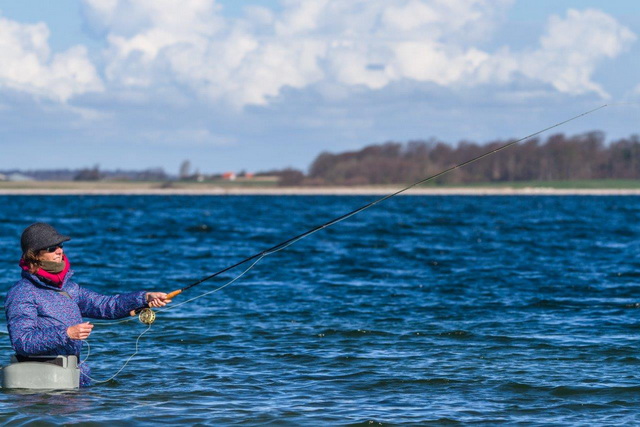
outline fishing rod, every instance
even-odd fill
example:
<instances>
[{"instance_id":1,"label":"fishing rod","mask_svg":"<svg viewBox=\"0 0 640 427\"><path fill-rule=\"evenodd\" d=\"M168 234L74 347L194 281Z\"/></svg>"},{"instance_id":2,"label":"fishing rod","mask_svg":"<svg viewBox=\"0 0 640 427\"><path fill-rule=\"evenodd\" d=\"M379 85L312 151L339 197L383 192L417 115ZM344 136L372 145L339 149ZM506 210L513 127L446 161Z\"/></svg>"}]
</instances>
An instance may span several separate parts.
<instances>
[{"instance_id":1,"label":"fishing rod","mask_svg":"<svg viewBox=\"0 0 640 427\"><path fill-rule=\"evenodd\" d=\"M570 122L579 118L583 117L608 106L610 104L605 104L598 107L575 116L516 140L503 145L476 157L453 166L426 178L422 179L395 192L384 196L350 212L333 219L321 225L319 225L253 255L249 256L238 262L201 279L184 287L171 292L166 295L169 300L185 291L250 261L258 259L252 266L263 257L283 249L292 244L316 232L331 226L363 211L411 189L417 186L438 178L455 170L494 154L518 143L536 136L542 133ZM147 306L137 309L130 314L135 315L144 310L147 316L153 316L155 320L155 315L151 312L145 310L149 306Z\"/></svg>"}]
</instances>

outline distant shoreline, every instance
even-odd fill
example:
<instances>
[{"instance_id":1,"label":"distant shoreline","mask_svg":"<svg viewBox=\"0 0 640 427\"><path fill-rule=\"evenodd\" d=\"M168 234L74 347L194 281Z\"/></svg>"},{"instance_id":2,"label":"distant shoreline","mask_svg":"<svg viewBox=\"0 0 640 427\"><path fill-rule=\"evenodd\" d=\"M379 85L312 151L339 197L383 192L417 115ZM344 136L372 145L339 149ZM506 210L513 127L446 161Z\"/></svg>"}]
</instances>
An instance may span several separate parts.
<instances>
[{"instance_id":1,"label":"distant shoreline","mask_svg":"<svg viewBox=\"0 0 640 427\"><path fill-rule=\"evenodd\" d=\"M107 185L110 183L75 183L60 185L43 185L39 187L32 184L13 188L5 185L0 187L0 195L6 196L67 195L89 196L110 195L166 195L177 196L181 195L224 196L245 195L266 196L304 196L327 195L346 196L369 195L386 195L400 190L403 186L365 187L273 187L191 186L162 188L158 185L154 186L147 184L121 184ZM474 196L548 195L555 196L583 195L594 196L603 196L640 195L640 189L591 188L509 187L428 187L412 189L402 194L409 195L424 195L445 196L449 195Z\"/></svg>"}]
</instances>

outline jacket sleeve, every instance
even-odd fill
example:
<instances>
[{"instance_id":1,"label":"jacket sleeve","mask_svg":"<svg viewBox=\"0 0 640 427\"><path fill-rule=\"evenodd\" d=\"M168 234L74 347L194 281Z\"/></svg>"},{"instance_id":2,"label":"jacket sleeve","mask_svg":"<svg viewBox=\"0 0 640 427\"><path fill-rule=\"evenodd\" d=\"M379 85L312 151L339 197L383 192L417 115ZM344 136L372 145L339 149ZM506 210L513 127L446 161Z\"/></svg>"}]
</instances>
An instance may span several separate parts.
<instances>
[{"instance_id":1,"label":"jacket sleeve","mask_svg":"<svg viewBox=\"0 0 640 427\"><path fill-rule=\"evenodd\" d=\"M65 325L45 327L38 327L37 322L37 305L30 299L28 294L24 294L13 298L7 298L6 311L9 334L14 350L21 355L71 354L77 353L74 341L69 338L66 332L67 328Z\"/></svg>"},{"instance_id":2,"label":"jacket sleeve","mask_svg":"<svg viewBox=\"0 0 640 427\"><path fill-rule=\"evenodd\" d=\"M128 316L130 311L144 306L146 302L145 296L146 292L142 291L110 296L106 296L83 288L78 286L78 305L81 311L82 316L91 318L102 319L116 319Z\"/></svg>"}]
</instances>

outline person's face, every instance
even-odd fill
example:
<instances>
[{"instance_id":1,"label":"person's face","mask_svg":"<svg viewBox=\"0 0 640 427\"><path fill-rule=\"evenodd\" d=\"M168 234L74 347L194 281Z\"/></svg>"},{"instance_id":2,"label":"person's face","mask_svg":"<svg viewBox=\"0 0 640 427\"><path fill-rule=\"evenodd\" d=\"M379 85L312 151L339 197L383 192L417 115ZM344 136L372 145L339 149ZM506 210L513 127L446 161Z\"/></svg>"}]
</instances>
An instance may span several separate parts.
<instances>
[{"instance_id":1,"label":"person's face","mask_svg":"<svg viewBox=\"0 0 640 427\"><path fill-rule=\"evenodd\" d=\"M45 261L62 262L63 250L62 245L52 246L50 249L44 249L39 252L38 257L41 261ZM51 252L48 250L53 249Z\"/></svg>"}]
</instances>

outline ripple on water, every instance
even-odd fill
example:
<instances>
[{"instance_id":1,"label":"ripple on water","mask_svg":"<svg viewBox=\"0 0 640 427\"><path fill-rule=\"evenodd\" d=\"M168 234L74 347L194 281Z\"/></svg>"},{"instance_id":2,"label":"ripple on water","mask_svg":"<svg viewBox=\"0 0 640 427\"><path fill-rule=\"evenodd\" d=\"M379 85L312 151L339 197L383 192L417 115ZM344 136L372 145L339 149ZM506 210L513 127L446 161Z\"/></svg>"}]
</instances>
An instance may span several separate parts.
<instances>
[{"instance_id":1,"label":"ripple on water","mask_svg":"<svg viewBox=\"0 0 640 427\"><path fill-rule=\"evenodd\" d=\"M0 393L0 424L123 424L216 425L247 424L295 425L588 424L638 424L638 346L639 271L640 197L398 197L264 259L234 285L173 309L160 312L151 330L141 338L138 355L114 380L72 393ZM17 240L22 229L33 221L51 221L74 238L65 247L81 284L103 293L178 289L317 224L369 202L369 197L120 197L0 197L0 241L8 250L0 269L8 283L19 276L15 261L20 256ZM145 327L136 321L118 325L100 325L98 321L90 340L93 377L105 379L117 371L135 350L135 340ZM226 283L235 275L227 274L223 280L208 282L175 298L174 305ZM0 345L7 359L11 351L5 328ZM108 261L97 248L110 251Z\"/></svg>"}]
</instances>

